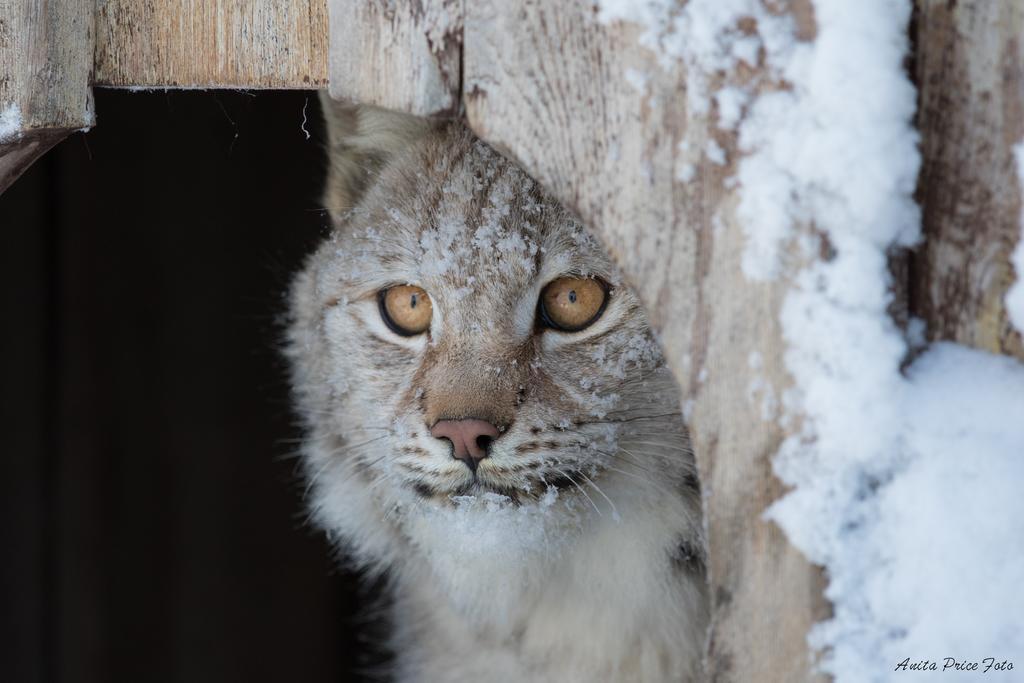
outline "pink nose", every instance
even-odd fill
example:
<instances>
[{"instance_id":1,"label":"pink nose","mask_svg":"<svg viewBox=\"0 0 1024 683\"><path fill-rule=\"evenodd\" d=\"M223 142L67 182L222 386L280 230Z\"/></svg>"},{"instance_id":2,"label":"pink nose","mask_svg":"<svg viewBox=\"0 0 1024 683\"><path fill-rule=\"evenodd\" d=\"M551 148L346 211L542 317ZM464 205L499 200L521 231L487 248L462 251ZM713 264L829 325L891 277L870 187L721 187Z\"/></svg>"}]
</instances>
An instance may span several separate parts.
<instances>
[{"instance_id":1,"label":"pink nose","mask_svg":"<svg viewBox=\"0 0 1024 683\"><path fill-rule=\"evenodd\" d=\"M500 433L497 428L488 422L477 419L464 419L460 420L440 420L430 430L431 435L439 439L447 439L453 444L453 456L462 461L475 472L478 462L487 456L487 448L491 440L497 438Z\"/></svg>"}]
</instances>

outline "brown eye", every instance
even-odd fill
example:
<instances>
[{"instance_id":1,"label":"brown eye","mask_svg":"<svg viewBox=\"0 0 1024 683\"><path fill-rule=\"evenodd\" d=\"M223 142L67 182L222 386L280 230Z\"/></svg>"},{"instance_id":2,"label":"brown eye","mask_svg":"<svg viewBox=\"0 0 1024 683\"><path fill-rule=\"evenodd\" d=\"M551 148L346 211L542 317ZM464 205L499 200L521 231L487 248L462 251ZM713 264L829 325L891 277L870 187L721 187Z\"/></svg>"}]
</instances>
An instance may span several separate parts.
<instances>
[{"instance_id":1,"label":"brown eye","mask_svg":"<svg viewBox=\"0 0 1024 683\"><path fill-rule=\"evenodd\" d=\"M583 330L595 322L603 313L608 297L607 287L601 280L590 278L561 277L551 282L542 291L539 303L540 320L547 326L557 330L571 332Z\"/></svg>"},{"instance_id":2,"label":"brown eye","mask_svg":"<svg viewBox=\"0 0 1024 683\"><path fill-rule=\"evenodd\" d=\"M410 285L397 285L381 291L378 296L379 305L382 318L391 330L402 336L414 336L425 332L429 327L432 315L432 304L429 296L422 288Z\"/></svg>"}]
</instances>

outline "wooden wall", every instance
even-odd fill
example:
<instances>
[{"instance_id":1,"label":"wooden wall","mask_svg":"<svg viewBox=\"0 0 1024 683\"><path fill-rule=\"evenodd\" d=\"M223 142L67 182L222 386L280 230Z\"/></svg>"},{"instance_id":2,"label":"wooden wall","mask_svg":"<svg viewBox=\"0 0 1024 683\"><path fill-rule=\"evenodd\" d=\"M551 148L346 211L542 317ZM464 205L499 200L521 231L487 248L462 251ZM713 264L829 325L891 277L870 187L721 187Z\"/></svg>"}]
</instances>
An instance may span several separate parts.
<instances>
[{"instance_id":1,"label":"wooden wall","mask_svg":"<svg viewBox=\"0 0 1024 683\"><path fill-rule=\"evenodd\" d=\"M186 0L171 2L164 0L97 0L96 7L94 85L119 87L308 88L322 87L327 85L327 6L325 0Z\"/></svg>"},{"instance_id":2,"label":"wooden wall","mask_svg":"<svg viewBox=\"0 0 1024 683\"><path fill-rule=\"evenodd\" d=\"M1005 292L1022 273L1014 273L1009 257L1021 235L1021 191L1013 148L1024 140L1024 53L1019 36L1024 20L1024 3L980 0L953 3L936 0L918 0L916 13L914 75L919 89L918 126L922 133L922 163L917 196L922 208L925 239L914 260L911 300L912 311L926 322L929 339L946 340L1024 360L1024 339L1007 318Z\"/></svg>"}]
</instances>

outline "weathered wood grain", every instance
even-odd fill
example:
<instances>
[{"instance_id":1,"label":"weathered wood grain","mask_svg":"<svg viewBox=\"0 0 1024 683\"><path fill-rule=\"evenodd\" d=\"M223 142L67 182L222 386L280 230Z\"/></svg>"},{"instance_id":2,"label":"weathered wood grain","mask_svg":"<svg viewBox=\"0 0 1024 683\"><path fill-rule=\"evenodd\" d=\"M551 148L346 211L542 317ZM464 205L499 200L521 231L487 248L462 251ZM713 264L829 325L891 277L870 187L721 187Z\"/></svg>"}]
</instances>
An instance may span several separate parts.
<instances>
[{"instance_id":1,"label":"weathered wood grain","mask_svg":"<svg viewBox=\"0 0 1024 683\"><path fill-rule=\"evenodd\" d=\"M327 84L328 29L326 0L96 0L95 85L122 87L245 88L317 88Z\"/></svg>"},{"instance_id":2,"label":"weathered wood grain","mask_svg":"<svg viewBox=\"0 0 1024 683\"><path fill-rule=\"evenodd\" d=\"M330 0L331 41L330 52L330 95L337 99L369 103L382 107L425 116L453 114L459 109L461 81L462 0Z\"/></svg>"},{"instance_id":3,"label":"weathered wood grain","mask_svg":"<svg viewBox=\"0 0 1024 683\"><path fill-rule=\"evenodd\" d=\"M779 397L790 381L784 369L779 307L788 285L785 276L771 282L750 282L740 271L745 237L734 214L738 190L725 182L735 158L735 134L718 130L704 117L687 109L685 73L679 64L667 65L640 45L639 27L627 23L599 24L589 2L548 0L520 4L491 0L467 4L463 73L468 122L482 137L515 158L577 212L599 234L643 299L681 386L705 492L713 617L706 673L715 681L815 681L805 636L813 623L829 615L821 569L811 565L761 513L784 492L769 465L787 431L747 392L752 380L764 381ZM725 165L713 162L705 151L712 139L728 154ZM802 15L796 22L813 37L813 21ZM749 362L754 352L762 359L758 369Z\"/></svg>"},{"instance_id":4,"label":"weathered wood grain","mask_svg":"<svg viewBox=\"0 0 1024 683\"><path fill-rule=\"evenodd\" d=\"M1016 276L1008 259L1021 235L1021 198L1012 146L1024 140L1024 54L1021 43L1021 28L1024 24L1024 2L919 0L917 4L917 47L915 70L920 99L918 118L923 162L917 195L923 209L924 242L915 258L911 284L913 312L926 321L930 339L950 340L992 352L1024 358L1024 342L1007 317L1003 297Z\"/></svg>"},{"instance_id":5,"label":"weathered wood grain","mask_svg":"<svg viewBox=\"0 0 1024 683\"><path fill-rule=\"evenodd\" d=\"M93 3L89 0L4 0L0 5L0 194L39 156L72 131L89 127L94 123L93 102L89 84L93 47Z\"/></svg>"}]
</instances>

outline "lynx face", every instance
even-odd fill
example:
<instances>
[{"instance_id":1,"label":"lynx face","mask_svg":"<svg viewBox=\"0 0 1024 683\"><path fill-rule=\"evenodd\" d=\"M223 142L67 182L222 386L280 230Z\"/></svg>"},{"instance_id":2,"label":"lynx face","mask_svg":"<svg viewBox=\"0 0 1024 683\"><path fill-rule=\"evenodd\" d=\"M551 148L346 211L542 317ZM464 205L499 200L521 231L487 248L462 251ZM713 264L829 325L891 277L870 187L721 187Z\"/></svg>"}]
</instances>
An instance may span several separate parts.
<instances>
[{"instance_id":1,"label":"lynx face","mask_svg":"<svg viewBox=\"0 0 1024 683\"><path fill-rule=\"evenodd\" d=\"M384 520L397 537L407 536L421 514L483 500L482 517L500 507L549 506L557 497L559 509L614 514L620 499L642 498L658 487L693 492L696 484L675 388L639 303L596 242L574 218L519 169L455 123L438 127L399 122L360 139L358 113L350 123L352 136L334 140L350 157L336 158L327 197L337 211L333 231L295 284L289 351L300 408L310 431L305 463L321 521L376 559L395 552L364 517Z\"/></svg>"}]
</instances>

